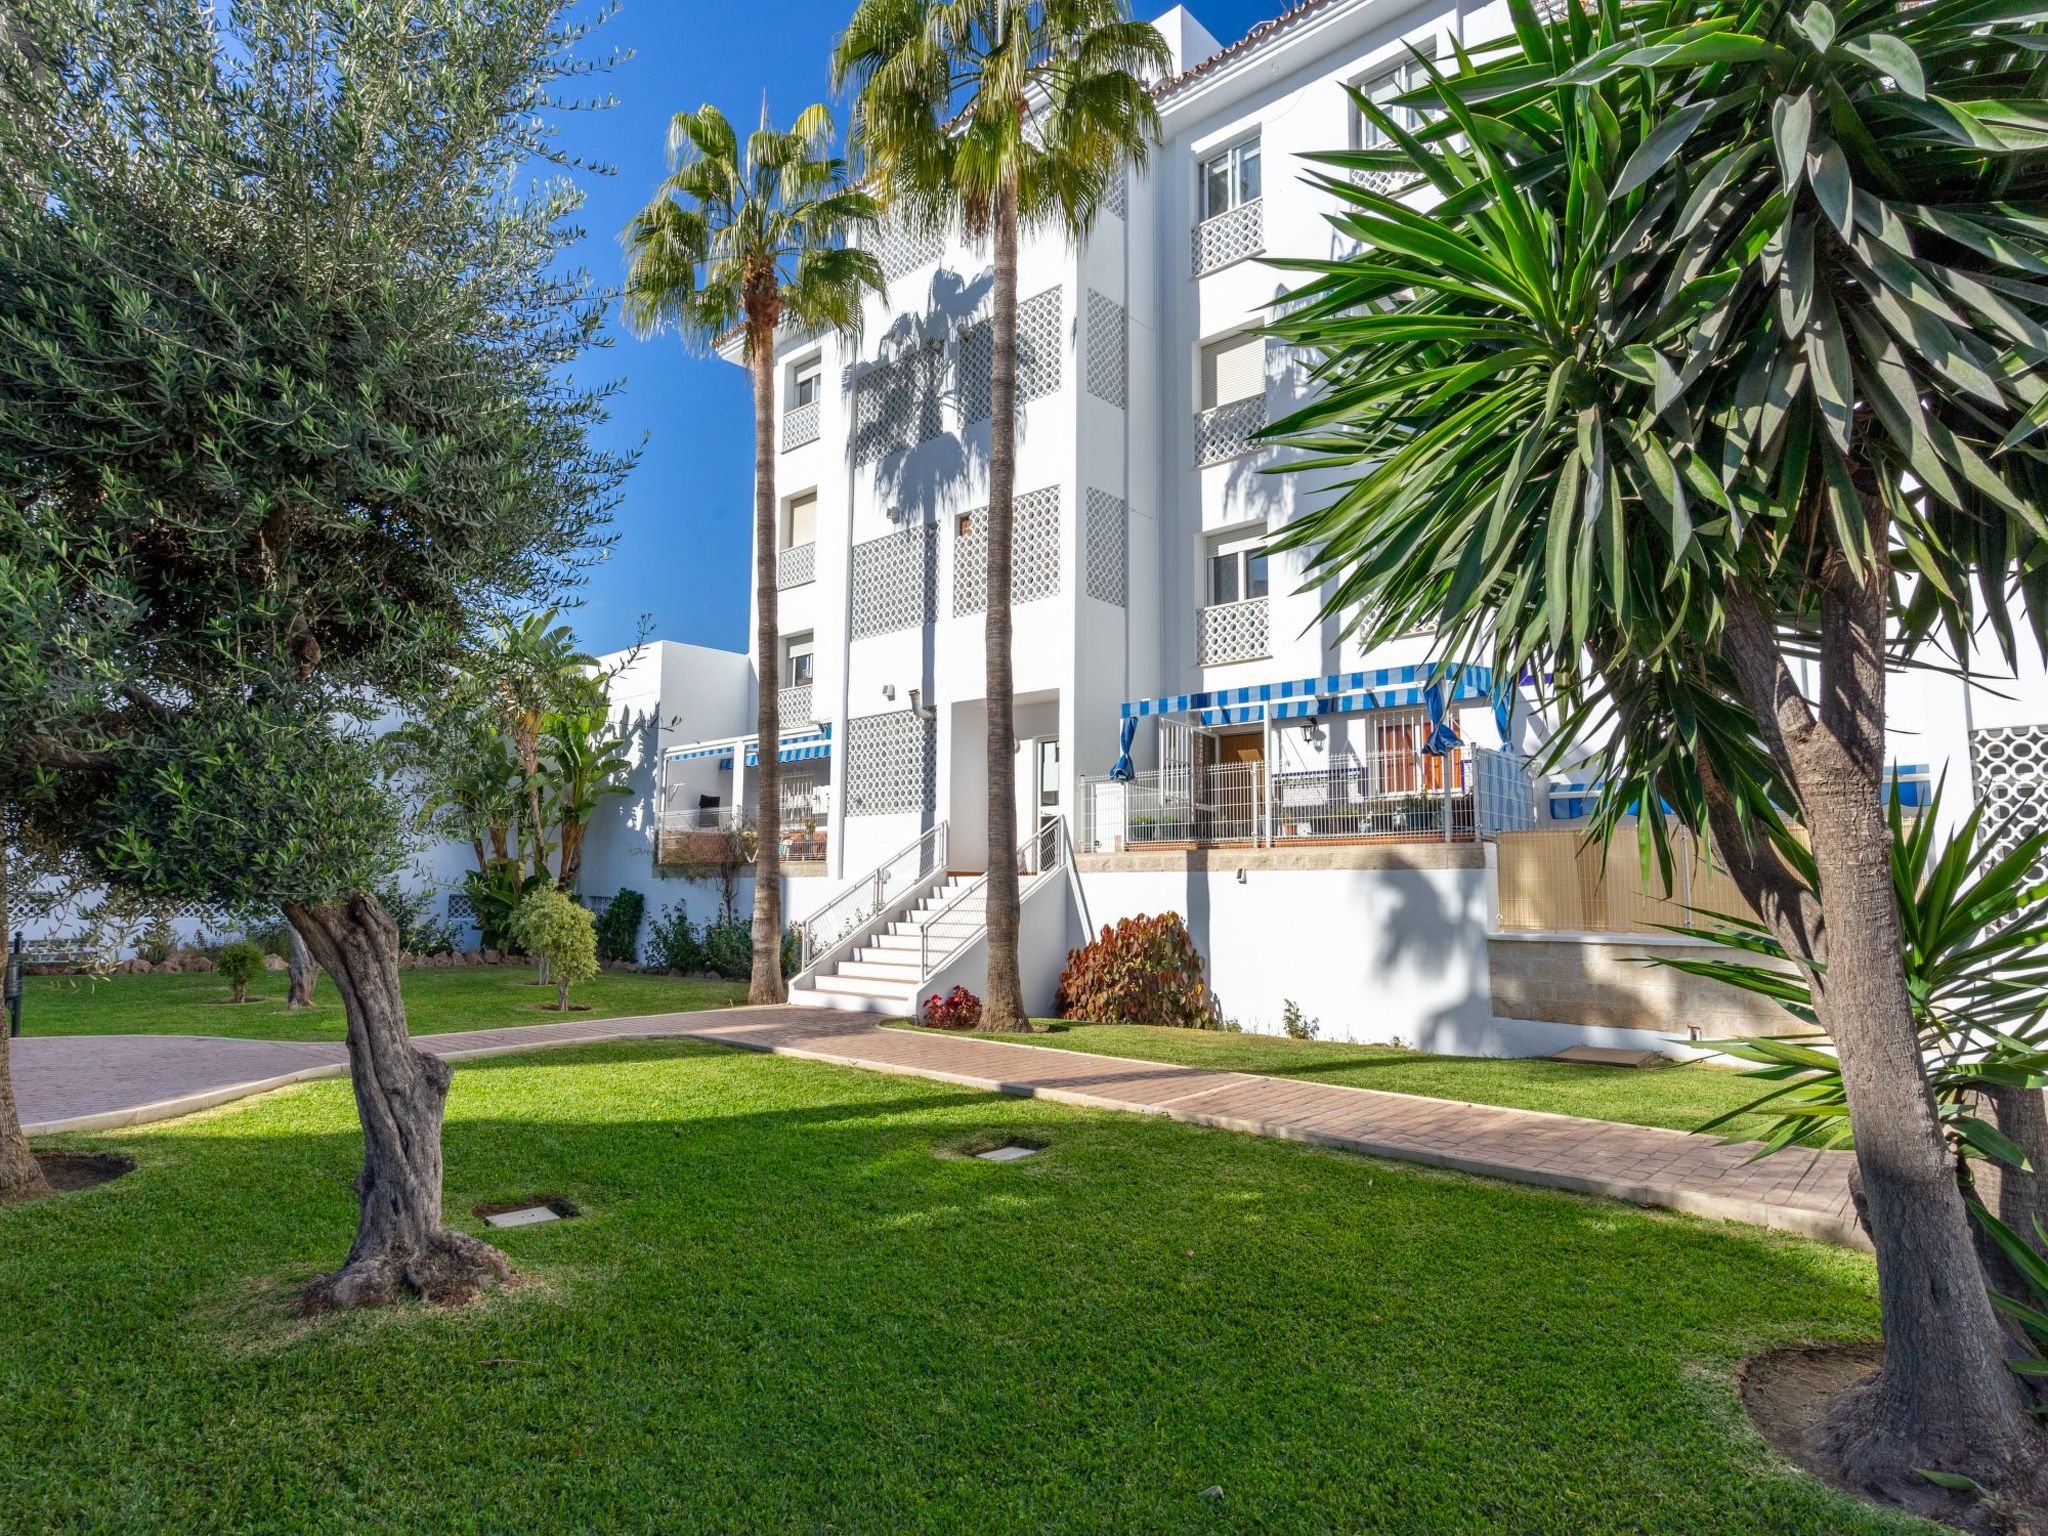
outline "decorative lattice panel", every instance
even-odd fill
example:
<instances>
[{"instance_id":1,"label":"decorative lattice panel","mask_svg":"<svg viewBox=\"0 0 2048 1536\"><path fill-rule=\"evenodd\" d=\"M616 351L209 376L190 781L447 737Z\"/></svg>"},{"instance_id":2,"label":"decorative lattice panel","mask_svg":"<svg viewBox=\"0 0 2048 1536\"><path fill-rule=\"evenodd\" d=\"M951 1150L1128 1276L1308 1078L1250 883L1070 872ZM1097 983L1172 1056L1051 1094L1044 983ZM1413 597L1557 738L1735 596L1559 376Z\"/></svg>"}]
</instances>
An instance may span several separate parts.
<instances>
[{"instance_id":1,"label":"decorative lattice panel","mask_svg":"<svg viewBox=\"0 0 2048 1536\"><path fill-rule=\"evenodd\" d=\"M943 236L938 229L920 229L901 219L887 219L866 236L865 242L882 266L885 278L892 282L908 273L937 260L943 251Z\"/></svg>"},{"instance_id":2,"label":"decorative lattice panel","mask_svg":"<svg viewBox=\"0 0 2048 1536\"><path fill-rule=\"evenodd\" d=\"M875 462L928 440L944 432L943 405L946 386L944 350L940 342L932 340L909 349L892 360L874 364L861 373L853 385L852 457L857 465Z\"/></svg>"},{"instance_id":3,"label":"decorative lattice panel","mask_svg":"<svg viewBox=\"0 0 2048 1536\"><path fill-rule=\"evenodd\" d=\"M1220 462L1244 453L1254 446L1253 435L1267 424L1266 399L1261 395L1228 404L1198 415L1196 419L1196 462L1198 466Z\"/></svg>"},{"instance_id":4,"label":"decorative lattice panel","mask_svg":"<svg viewBox=\"0 0 2048 1536\"><path fill-rule=\"evenodd\" d=\"M781 590L812 583L815 579L816 549L814 542L784 549L779 552L777 562L777 585Z\"/></svg>"},{"instance_id":5,"label":"decorative lattice panel","mask_svg":"<svg viewBox=\"0 0 2048 1536\"><path fill-rule=\"evenodd\" d=\"M2048 827L2048 724L1976 730L1970 734L1971 770L1978 800L1985 808L1985 822L1998 830L1995 851L2001 857L2029 835ZM2034 879L2048 879L2048 860L2034 866Z\"/></svg>"},{"instance_id":6,"label":"decorative lattice panel","mask_svg":"<svg viewBox=\"0 0 2048 1536\"><path fill-rule=\"evenodd\" d=\"M932 623L936 607L936 526L927 523L854 546L851 553L850 600L850 638L859 639Z\"/></svg>"},{"instance_id":7,"label":"decorative lattice panel","mask_svg":"<svg viewBox=\"0 0 2048 1536\"><path fill-rule=\"evenodd\" d=\"M1197 662L1201 665L1214 665L1266 657L1270 653L1268 599L1256 598L1238 602L1207 607L1197 610Z\"/></svg>"},{"instance_id":8,"label":"decorative lattice panel","mask_svg":"<svg viewBox=\"0 0 2048 1536\"><path fill-rule=\"evenodd\" d=\"M1128 326L1124 310L1116 301L1091 289L1087 295L1087 343L1085 372L1086 388L1091 395L1120 408L1127 404Z\"/></svg>"},{"instance_id":9,"label":"decorative lattice panel","mask_svg":"<svg viewBox=\"0 0 2048 1536\"><path fill-rule=\"evenodd\" d=\"M466 892L450 892L446 899L446 918L451 924L459 926L475 926L477 922L476 911L471 897Z\"/></svg>"},{"instance_id":10,"label":"decorative lattice panel","mask_svg":"<svg viewBox=\"0 0 2048 1536\"><path fill-rule=\"evenodd\" d=\"M1015 497L1012 534L1012 607L1057 595L1059 588L1059 523L1060 495L1057 487L1048 487ZM955 537L953 563L953 615L959 617L985 611L987 604L987 529L985 508L968 513L968 531Z\"/></svg>"},{"instance_id":11,"label":"decorative lattice panel","mask_svg":"<svg viewBox=\"0 0 2048 1536\"><path fill-rule=\"evenodd\" d=\"M1017 402L1020 406L1058 391L1062 374L1062 292L1055 287L1018 304ZM963 328L960 335L958 365L958 393L961 421L966 425L988 420L992 413L993 334L991 321L983 320Z\"/></svg>"},{"instance_id":12,"label":"decorative lattice panel","mask_svg":"<svg viewBox=\"0 0 2048 1536\"><path fill-rule=\"evenodd\" d=\"M1414 174L1391 170L1369 170L1355 167L1349 173L1349 178L1354 185L1381 196L1392 196L1418 179Z\"/></svg>"},{"instance_id":13,"label":"decorative lattice panel","mask_svg":"<svg viewBox=\"0 0 2048 1536\"><path fill-rule=\"evenodd\" d=\"M778 691L778 704L779 718L785 729L815 723L813 704L813 684L806 683L783 688Z\"/></svg>"},{"instance_id":14,"label":"decorative lattice panel","mask_svg":"<svg viewBox=\"0 0 2048 1536\"><path fill-rule=\"evenodd\" d=\"M1124 500L1092 487L1088 492L1085 534L1086 590L1089 596L1122 608L1127 602L1126 529L1128 509Z\"/></svg>"},{"instance_id":15,"label":"decorative lattice panel","mask_svg":"<svg viewBox=\"0 0 2048 1536\"><path fill-rule=\"evenodd\" d=\"M1119 218L1128 218L1128 205L1127 176L1120 171L1112 175L1105 203L1107 210Z\"/></svg>"},{"instance_id":16,"label":"decorative lattice panel","mask_svg":"<svg viewBox=\"0 0 2048 1536\"><path fill-rule=\"evenodd\" d=\"M1259 198L1196 224L1192 237L1192 266L1195 273L1205 273L1263 251L1263 203Z\"/></svg>"},{"instance_id":17,"label":"decorative lattice panel","mask_svg":"<svg viewBox=\"0 0 2048 1536\"><path fill-rule=\"evenodd\" d=\"M782 450L788 451L815 441L819 438L821 430L821 401L815 400L793 408L784 415Z\"/></svg>"},{"instance_id":18,"label":"decorative lattice panel","mask_svg":"<svg viewBox=\"0 0 2048 1536\"><path fill-rule=\"evenodd\" d=\"M935 804L937 769L936 721L921 719L913 710L848 719L845 756L846 814L850 817L928 810Z\"/></svg>"}]
</instances>

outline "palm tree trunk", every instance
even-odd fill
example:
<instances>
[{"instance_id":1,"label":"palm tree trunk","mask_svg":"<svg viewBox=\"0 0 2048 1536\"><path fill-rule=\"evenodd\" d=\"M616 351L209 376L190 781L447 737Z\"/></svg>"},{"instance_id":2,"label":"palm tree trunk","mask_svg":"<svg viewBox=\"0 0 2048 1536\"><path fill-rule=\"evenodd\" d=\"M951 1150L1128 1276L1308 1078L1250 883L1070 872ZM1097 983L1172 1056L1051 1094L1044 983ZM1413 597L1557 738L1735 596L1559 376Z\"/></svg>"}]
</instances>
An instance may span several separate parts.
<instances>
[{"instance_id":1,"label":"palm tree trunk","mask_svg":"<svg viewBox=\"0 0 2048 1536\"><path fill-rule=\"evenodd\" d=\"M356 1182L360 1211L358 1231L343 1268L312 1280L301 1297L305 1312L386 1304L406 1290L432 1301L459 1301L511 1273L508 1262L496 1248L442 1225L442 1117L452 1070L445 1061L411 1047L400 990L397 926L373 896L359 893L344 903L318 906L286 905L286 915L336 985L345 1009L350 1070L364 1138L364 1164Z\"/></svg>"},{"instance_id":2,"label":"palm tree trunk","mask_svg":"<svg viewBox=\"0 0 2048 1536\"><path fill-rule=\"evenodd\" d=\"M787 992L780 965L782 906L780 859L780 722L779 705L780 665L774 416L775 326L771 321L755 326L751 356L755 439L755 555L758 760L757 830L752 928L752 965L748 1000L755 1005L786 1002Z\"/></svg>"},{"instance_id":3,"label":"palm tree trunk","mask_svg":"<svg viewBox=\"0 0 2048 1536\"><path fill-rule=\"evenodd\" d=\"M51 1191L22 1131L11 1083L10 1040L6 1015L0 1011L0 1203L37 1197ZM8 877L6 845L0 842L0 966L5 964L4 955L11 944L11 914L6 882Z\"/></svg>"},{"instance_id":4,"label":"palm tree trunk","mask_svg":"<svg viewBox=\"0 0 2048 1536\"><path fill-rule=\"evenodd\" d=\"M567 894L574 894L580 875L580 866L585 834L585 823L574 821L565 816L560 828L560 850L557 888Z\"/></svg>"},{"instance_id":5,"label":"palm tree trunk","mask_svg":"<svg viewBox=\"0 0 2048 1536\"><path fill-rule=\"evenodd\" d=\"M1821 680L1817 707L1801 697L1772 626L1747 592L1730 591L1727 653L1741 689L1794 792L1811 840L1822 900L1815 923L1794 921L1783 887L1763 879L1724 794L1710 792L1717 852L1791 953L1809 956L1816 1016L1836 1047L1854 1129L1864 1219L1876 1252L1885 1358L1877 1378L1832 1414L1817 1442L1840 1476L1858 1486L1903 1496L1925 1486L1916 1468L1963 1473L1990 1489L2040 1488L2039 1446L2012 1371L1926 1076L1903 966L1889 827L1883 810L1885 581L1883 566L1860 575L1835 554L1822 601ZM1883 549L1887 524L1873 509L1873 544Z\"/></svg>"},{"instance_id":6,"label":"palm tree trunk","mask_svg":"<svg viewBox=\"0 0 2048 1536\"><path fill-rule=\"evenodd\" d=\"M993 224L994 278L992 323L991 434L987 528L987 600L985 630L987 733L987 838L986 913L988 961L982 1028L994 1031L1024 1031L1030 1027L1022 999L1019 950L1020 891L1017 858L1015 734L1011 604L1015 469L1015 409L1017 353L1018 212L1014 187L998 195Z\"/></svg>"}]
</instances>

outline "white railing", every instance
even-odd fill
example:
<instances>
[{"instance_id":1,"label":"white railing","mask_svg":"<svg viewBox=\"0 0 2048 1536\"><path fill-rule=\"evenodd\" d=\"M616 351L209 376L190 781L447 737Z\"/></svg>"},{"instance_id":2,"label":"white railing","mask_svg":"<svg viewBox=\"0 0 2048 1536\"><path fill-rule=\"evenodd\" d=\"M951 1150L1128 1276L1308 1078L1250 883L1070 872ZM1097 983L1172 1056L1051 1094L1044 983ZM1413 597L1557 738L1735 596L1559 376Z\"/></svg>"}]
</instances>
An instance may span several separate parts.
<instances>
[{"instance_id":1,"label":"white railing","mask_svg":"<svg viewBox=\"0 0 2048 1536\"><path fill-rule=\"evenodd\" d=\"M1195 274L1200 275L1261 252L1263 248L1263 200L1253 199L1198 223L1192 233L1192 267Z\"/></svg>"},{"instance_id":2,"label":"white railing","mask_svg":"<svg viewBox=\"0 0 2048 1536\"><path fill-rule=\"evenodd\" d=\"M781 688L778 694L778 706L780 719L785 730L794 722L815 723L813 711L813 684L805 683Z\"/></svg>"},{"instance_id":3,"label":"white railing","mask_svg":"<svg viewBox=\"0 0 2048 1536\"><path fill-rule=\"evenodd\" d=\"M1238 457L1255 447L1255 434L1268 424L1264 393L1223 405L1197 415L1195 426L1196 449L1195 458L1197 467L1203 467Z\"/></svg>"},{"instance_id":4,"label":"white railing","mask_svg":"<svg viewBox=\"0 0 2048 1536\"><path fill-rule=\"evenodd\" d=\"M790 409L783 418L782 449L786 452L815 441L821 436L821 401L814 400Z\"/></svg>"},{"instance_id":5,"label":"white railing","mask_svg":"<svg viewBox=\"0 0 2048 1536\"><path fill-rule=\"evenodd\" d=\"M1336 753L1324 767L1271 772L1259 761L1142 773L1128 783L1097 776L1082 782L1082 846L1094 853L1113 853L1153 847L1272 846L1313 842L1472 842L1477 832L1477 775L1469 748L1460 746L1441 758L1401 749L1360 756Z\"/></svg>"},{"instance_id":6,"label":"white railing","mask_svg":"<svg viewBox=\"0 0 2048 1536\"><path fill-rule=\"evenodd\" d=\"M1196 660L1198 665L1209 666L1263 658L1270 654L1269 623L1269 599L1261 597L1201 608L1196 612Z\"/></svg>"},{"instance_id":7,"label":"white railing","mask_svg":"<svg viewBox=\"0 0 2048 1536\"><path fill-rule=\"evenodd\" d=\"M920 981L932 975L932 941L935 931L952 937L946 948L947 956L986 927L986 899L988 875L984 873L964 888L920 926ZM1024 879L1036 884L1037 880L1065 868L1070 846L1063 816L1046 823L1019 844L1016 853L1022 901ZM972 912L964 909L970 900L979 904Z\"/></svg>"},{"instance_id":8,"label":"white railing","mask_svg":"<svg viewBox=\"0 0 2048 1536\"><path fill-rule=\"evenodd\" d=\"M779 589L786 589L811 583L815 580L816 558L816 543L806 543L782 549L777 556L777 584Z\"/></svg>"},{"instance_id":9,"label":"white railing","mask_svg":"<svg viewBox=\"0 0 2048 1536\"><path fill-rule=\"evenodd\" d=\"M658 830L664 832L730 832L744 830L754 825L753 813L739 806L723 806L708 808L671 809L665 806L657 811L656 825Z\"/></svg>"},{"instance_id":10,"label":"white railing","mask_svg":"<svg viewBox=\"0 0 2048 1536\"><path fill-rule=\"evenodd\" d=\"M844 890L801 923L799 974L811 973L859 940L863 927L887 909L890 902L902 900L921 883L943 874L947 867L950 823L942 821L847 886Z\"/></svg>"}]
</instances>

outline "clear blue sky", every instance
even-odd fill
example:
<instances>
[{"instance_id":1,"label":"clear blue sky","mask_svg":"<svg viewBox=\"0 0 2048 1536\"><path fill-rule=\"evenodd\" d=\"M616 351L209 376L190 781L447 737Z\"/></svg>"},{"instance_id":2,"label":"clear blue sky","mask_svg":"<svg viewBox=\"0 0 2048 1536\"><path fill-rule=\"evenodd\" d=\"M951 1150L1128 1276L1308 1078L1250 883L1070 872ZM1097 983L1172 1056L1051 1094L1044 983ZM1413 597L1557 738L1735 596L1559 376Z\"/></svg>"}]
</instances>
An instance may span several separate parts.
<instances>
[{"instance_id":1,"label":"clear blue sky","mask_svg":"<svg viewBox=\"0 0 2048 1536\"><path fill-rule=\"evenodd\" d=\"M746 647L751 468L751 414L744 376L731 364L691 355L672 336L637 342L613 314L612 347L594 354L578 370L587 380L623 379L606 435L613 446L645 445L615 518L618 541L609 561L592 571L583 605L569 616L586 648L600 652L629 644L639 615L652 615L655 637L741 650ZM617 235L662 177L666 124L675 111L711 103L743 123L757 116L764 91L778 123L827 94L825 57L854 0L629 0L591 39L591 51L631 50L634 56L593 84L593 95L609 91L620 104L605 112L569 114L561 143L577 156L616 167L616 175L579 177L587 192L581 260L601 281L614 287L623 269ZM1191 0L1190 9L1226 45L1289 0ZM1137 15L1156 15L1166 5L1135 3Z\"/></svg>"}]
</instances>

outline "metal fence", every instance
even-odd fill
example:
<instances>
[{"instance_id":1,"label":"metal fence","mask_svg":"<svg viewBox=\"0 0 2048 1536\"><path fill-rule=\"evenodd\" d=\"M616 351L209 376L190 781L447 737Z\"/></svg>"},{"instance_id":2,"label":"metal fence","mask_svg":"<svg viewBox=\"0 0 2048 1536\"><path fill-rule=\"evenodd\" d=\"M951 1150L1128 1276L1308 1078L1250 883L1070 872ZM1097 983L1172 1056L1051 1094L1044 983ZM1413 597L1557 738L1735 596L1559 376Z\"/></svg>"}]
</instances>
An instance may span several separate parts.
<instances>
[{"instance_id":1,"label":"metal fence","mask_svg":"<svg viewBox=\"0 0 2048 1536\"><path fill-rule=\"evenodd\" d=\"M1141 773L1128 782L1092 777L1082 784L1082 848L1098 853L1150 847L1254 845L1269 846L1311 842L1473 841L1478 832L1477 773L1470 748L1461 747L1439 758L1401 749L1362 755L1336 754L1322 767L1272 772L1256 761Z\"/></svg>"}]
</instances>

